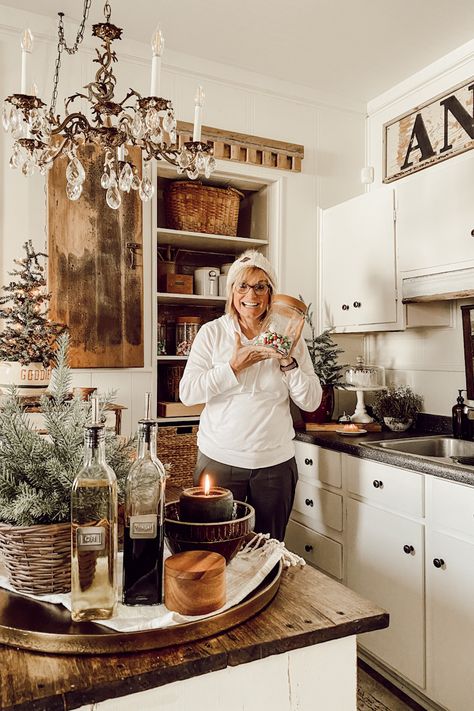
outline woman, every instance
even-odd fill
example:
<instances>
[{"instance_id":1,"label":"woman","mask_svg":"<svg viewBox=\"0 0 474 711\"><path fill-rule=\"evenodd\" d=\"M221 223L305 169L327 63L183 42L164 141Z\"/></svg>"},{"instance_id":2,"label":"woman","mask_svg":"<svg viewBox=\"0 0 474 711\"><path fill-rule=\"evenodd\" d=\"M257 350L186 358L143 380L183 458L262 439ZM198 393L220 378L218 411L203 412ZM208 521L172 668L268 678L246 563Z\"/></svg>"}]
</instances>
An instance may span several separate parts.
<instances>
[{"instance_id":1,"label":"woman","mask_svg":"<svg viewBox=\"0 0 474 711\"><path fill-rule=\"evenodd\" d=\"M198 485L204 472L210 474L212 484L229 488L237 500L246 501L256 509L256 529L282 541L292 507L297 479L293 439L295 435L290 410L290 399L303 410L313 411L321 401L321 387L312 365L304 339L299 338L290 357L282 358L272 350L252 345L253 339L259 334L276 287L276 275L268 260L258 251L248 250L234 262L227 275L227 295L226 314L202 326L194 341L180 385L180 399L186 406L205 402L198 433L198 457L193 481Z\"/></svg>"}]
</instances>

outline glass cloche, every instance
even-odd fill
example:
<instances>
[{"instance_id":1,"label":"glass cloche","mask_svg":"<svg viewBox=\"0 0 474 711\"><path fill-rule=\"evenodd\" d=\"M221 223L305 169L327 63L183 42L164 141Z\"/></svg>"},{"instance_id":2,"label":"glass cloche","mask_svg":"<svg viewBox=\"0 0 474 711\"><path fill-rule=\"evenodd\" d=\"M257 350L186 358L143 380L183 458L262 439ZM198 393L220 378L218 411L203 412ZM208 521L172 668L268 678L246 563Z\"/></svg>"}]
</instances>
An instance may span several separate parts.
<instances>
[{"instance_id":1,"label":"glass cloche","mask_svg":"<svg viewBox=\"0 0 474 711\"><path fill-rule=\"evenodd\" d=\"M372 389L384 388L385 384L385 370L383 367L370 364L365 364L363 356L357 356L355 365L350 365L345 372L345 383L355 389L361 388Z\"/></svg>"}]
</instances>

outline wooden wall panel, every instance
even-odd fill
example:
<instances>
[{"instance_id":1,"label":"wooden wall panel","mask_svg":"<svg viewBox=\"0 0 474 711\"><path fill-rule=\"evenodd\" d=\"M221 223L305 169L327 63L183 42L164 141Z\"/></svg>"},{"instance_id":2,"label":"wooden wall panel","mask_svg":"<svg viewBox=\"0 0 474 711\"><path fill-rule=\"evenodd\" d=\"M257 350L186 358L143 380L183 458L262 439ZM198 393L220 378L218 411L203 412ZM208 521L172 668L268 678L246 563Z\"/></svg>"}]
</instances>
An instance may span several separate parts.
<instances>
[{"instance_id":1,"label":"wooden wall panel","mask_svg":"<svg viewBox=\"0 0 474 711\"><path fill-rule=\"evenodd\" d=\"M66 195L65 158L58 159L48 174L49 287L52 293L51 315L55 320L68 324L71 336L70 364L77 368L112 368L140 367L144 365L143 328L143 272L142 203L136 191L122 194L122 206L114 211L106 205L105 191L99 183L103 169L103 155L94 145L83 146L78 155L86 171L83 193L78 201L70 201ZM127 242L140 244L135 259L136 267L132 270ZM130 152L134 165L141 166L140 151Z\"/></svg>"}]
</instances>

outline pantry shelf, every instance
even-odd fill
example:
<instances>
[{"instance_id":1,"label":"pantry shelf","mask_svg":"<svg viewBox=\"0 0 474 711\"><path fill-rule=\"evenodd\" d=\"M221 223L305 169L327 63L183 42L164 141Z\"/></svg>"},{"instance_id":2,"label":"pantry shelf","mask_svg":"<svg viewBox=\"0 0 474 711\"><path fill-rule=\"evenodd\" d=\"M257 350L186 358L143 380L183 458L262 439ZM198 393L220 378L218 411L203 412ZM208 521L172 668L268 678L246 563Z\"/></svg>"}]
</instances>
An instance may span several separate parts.
<instances>
[{"instance_id":1,"label":"pantry shelf","mask_svg":"<svg viewBox=\"0 0 474 711\"><path fill-rule=\"evenodd\" d=\"M172 304L177 305L184 304L188 304L204 306L217 306L226 302L226 296L214 296L212 297L194 294L181 294L158 292L157 294L158 302L162 304Z\"/></svg>"},{"instance_id":2,"label":"pantry shelf","mask_svg":"<svg viewBox=\"0 0 474 711\"><path fill-rule=\"evenodd\" d=\"M260 248L268 245L268 241L266 240L243 237L233 237L203 233L183 231L157 227L157 238L158 246L166 246L170 245L178 249L198 251L201 250L208 252L214 251L221 254L239 254L249 248Z\"/></svg>"}]
</instances>

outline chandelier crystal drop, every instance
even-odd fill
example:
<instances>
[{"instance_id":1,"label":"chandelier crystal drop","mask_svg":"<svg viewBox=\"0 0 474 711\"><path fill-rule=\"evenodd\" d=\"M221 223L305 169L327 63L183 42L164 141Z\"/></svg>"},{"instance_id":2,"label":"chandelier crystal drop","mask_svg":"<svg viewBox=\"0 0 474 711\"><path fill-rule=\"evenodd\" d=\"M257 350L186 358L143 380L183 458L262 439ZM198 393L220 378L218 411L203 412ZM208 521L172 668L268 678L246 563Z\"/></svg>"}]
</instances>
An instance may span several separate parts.
<instances>
[{"instance_id":1,"label":"chandelier crystal drop","mask_svg":"<svg viewBox=\"0 0 474 711\"><path fill-rule=\"evenodd\" d=\"M150 200L154 192L153 184L147 169L143 169L143 178L130 157L129 147L140 148L145 167L153 160L164 160L176 167L178 172L193 180L203 174L207 179L216 167L211 146L201 140L201 119L204 94L200 86L196 95L193 140L187 142L180 148L177 144L177 127L172 102L159 96L161 63L164 41L161 30L157 29L152 38L152 60L150 96L144 97L131 88L119 103L115 99L116 78L111 65L118 60L111 42L121 39L122 29L110 23L111 8L108 1L104 7L105 22L93 24L92 35L101 41L101 49L97 49L95 61L99 66L94 79L83 88L88 93L78 92L66 98L64 118L55 114L62 51L75 55L83 38L85 24L92 0L84 0L83 18L74 45L68 48L64 36L63 13L59 13L58 34L58 50L50 109L34 92L26 94L26 80L28 57L33 48L33 37L29 29L24 32L21 44L22 53L21 91L5 98L2 114L3 129L10 133L14 141L9 165L27 176L37 172L45 175L58 157L66 155L66 195L74 202L81 197L84 182L89 179L78 155L78 149L87 144L94 144L102 150L104 161L100 183L105 192L107 205L114 210L120 208L123 193L137 191L143 203ZM77 99L85 99L89 105L89 114L73 110L72 106Z\"/></svg>"}]
</instances>

